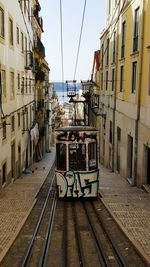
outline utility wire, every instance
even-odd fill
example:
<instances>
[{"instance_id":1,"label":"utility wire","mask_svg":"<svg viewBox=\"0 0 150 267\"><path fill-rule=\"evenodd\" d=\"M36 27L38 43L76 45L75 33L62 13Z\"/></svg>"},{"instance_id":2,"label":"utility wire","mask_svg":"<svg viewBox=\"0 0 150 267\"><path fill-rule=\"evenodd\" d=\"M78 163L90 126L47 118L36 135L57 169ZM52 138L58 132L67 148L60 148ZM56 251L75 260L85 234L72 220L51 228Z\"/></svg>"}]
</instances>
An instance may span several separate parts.
<instances>
[{"instance_id":1,"label":"utility wire","mask_svg":"<svg viewBox=\"0 0 150 267\"><path fill-rule=\"evenodd\" d=\"M73 80L75 80L76 73L77 69L78 62L79 54L80 47L82 34L84 21L85 14L86 4L87 1L85 0L84 5L82 19L81 27L79 41L77 53L76 61L75 65L74 78Z\"/></svg>"},{"instance_id":2,"label":"utility wire","mask_svg":"<svg viewBox=\"0 0 150 267\"><path fill-rule=\"evenodd\" d=\"M63 91L62 89L63 93L63 97L62 95L63 99L63 103L64 101L64 64L63 49L63 28L62 13L62 1L60 0L60 29L61 33L60 31L61 37L61 61L62 75L62 87Z\"/></svg>"}]
</instances>

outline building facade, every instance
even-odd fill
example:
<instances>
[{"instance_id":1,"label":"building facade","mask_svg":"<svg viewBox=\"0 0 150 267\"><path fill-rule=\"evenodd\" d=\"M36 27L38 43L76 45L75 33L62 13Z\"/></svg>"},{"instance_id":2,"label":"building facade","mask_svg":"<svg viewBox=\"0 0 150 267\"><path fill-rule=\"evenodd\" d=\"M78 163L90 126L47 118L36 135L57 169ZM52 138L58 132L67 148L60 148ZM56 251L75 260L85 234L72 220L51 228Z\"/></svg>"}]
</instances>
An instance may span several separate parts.
<instances>
[{"instance_id":1,"label":"building facade","mask_svg":"<svg viewBox=\"0 0 150 267\"><path fill-rule=\"evenodd\" d=\"M36 52L37 43L35 41L35 35L38 31L39 40L38 41L39 47L41 45L40 41L42 29L42 20L39 16L38 18L37 5L39 9L39 4L37 0L29 1L12 1L0 0L0 81L0 189L21 175L23 169L28 167L34 161L36 143L39 141L39 128L40 120L36 118L36 114L37 94L36 90L38 86L39 74L37 75L35 64L37 55ZM41 58L44 73L42 81L42 90L44 90L44 96L45 98L48 83L44 83L48 80L49 70L48 65L42 53ZM43 118L45 115L45 110L43 113ZM36 130L34 127L36 123ZM47 136L45 142L47 142Z\"/></svg>"},{"instance_id":2,"label":"building facade","mask_svg":"<svg viewBox=\"0 0 150 267\"><path fill-rule=\"evenodd\" d=\"M107 1L106 22L106 26L100 38L101 42L101 54L100 77L100 100L99 107L105 115L100 117L100 160L106 166L119 173L126 178L133 184L140 186L145 185L150 185L150 120L149 116L150 102L150 59L149 55L150 49L150 43L149 22L148 18L150 14L150 2L141 0L127 0L117 1Z\"/></svg>"}]
</instances>

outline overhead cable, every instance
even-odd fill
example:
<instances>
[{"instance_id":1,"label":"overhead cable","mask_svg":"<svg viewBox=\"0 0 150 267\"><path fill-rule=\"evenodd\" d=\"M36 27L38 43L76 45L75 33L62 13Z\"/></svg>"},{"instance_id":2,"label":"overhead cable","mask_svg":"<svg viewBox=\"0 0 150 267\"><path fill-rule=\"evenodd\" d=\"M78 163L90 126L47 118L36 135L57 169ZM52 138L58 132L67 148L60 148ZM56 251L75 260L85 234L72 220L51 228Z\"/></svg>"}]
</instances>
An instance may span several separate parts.
<instances>
[{"instance_id":1,"label":"overhead cable","mask_svg":"<svg viewBox=\"0 0 150 267\"><path fill-rule=\"evenodd\" d=\"M85 15L86 3L88 1L85 0L84 5L82 19L81 28L80 32L79 41L77 53L75 67L74 76L73 80L75 80L77 68L79 55L81 40L82 35L84 20Z\"/></svg>"},{"instance_id":2,"label":"overhead cable","mask_svg":"<svg viewBox=\"0 0 150 267\"><path fill-rule=\"evenodd\" d=\"M61 41L61 61L62 75L62 87L63 91L62 89L63 93L63 103L64 101L64 65L63 50L63 28L62 13L62 1L60 0L60 27Z\"/></svg>"}]
</instances>

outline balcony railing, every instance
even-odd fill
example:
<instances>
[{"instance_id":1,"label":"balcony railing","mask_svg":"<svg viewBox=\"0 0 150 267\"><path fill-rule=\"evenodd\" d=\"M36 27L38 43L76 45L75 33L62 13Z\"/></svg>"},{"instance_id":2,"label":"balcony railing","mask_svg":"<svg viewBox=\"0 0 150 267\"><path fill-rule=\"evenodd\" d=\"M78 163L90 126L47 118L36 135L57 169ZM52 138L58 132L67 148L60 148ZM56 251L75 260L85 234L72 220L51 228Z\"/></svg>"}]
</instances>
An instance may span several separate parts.
<instances>
[{"instance_id":1,"label":"balcony railing","mask_svg":"<svg viewBox=\"0 0 150 267\"><path fill-rule=\"evenodd\" d=\"M38 37L36 37L36 39L34 41L34 47L37 51L38 50L39 53L44 57L45 57L45 47L44 46Z\"/></svg>"}]
</instances>

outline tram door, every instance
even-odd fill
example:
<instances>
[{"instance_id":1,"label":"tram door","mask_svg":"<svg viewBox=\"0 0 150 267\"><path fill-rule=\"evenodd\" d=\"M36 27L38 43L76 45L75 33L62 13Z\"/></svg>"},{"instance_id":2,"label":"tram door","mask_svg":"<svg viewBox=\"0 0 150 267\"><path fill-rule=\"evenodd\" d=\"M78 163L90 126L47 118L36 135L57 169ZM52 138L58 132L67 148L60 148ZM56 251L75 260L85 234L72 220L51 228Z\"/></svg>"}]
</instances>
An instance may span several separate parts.
<instances>
[{"instance_id":1,"label":"tram door","mask_svg":"<svg viewBox=\"0 0 150 267\"><path fill-rule=\"evenodd\" d=\"M81 144L77 143L78 144L69 144L69 170L86 170L86 146L85 144Z\"/></svg>"}]
</instances>

